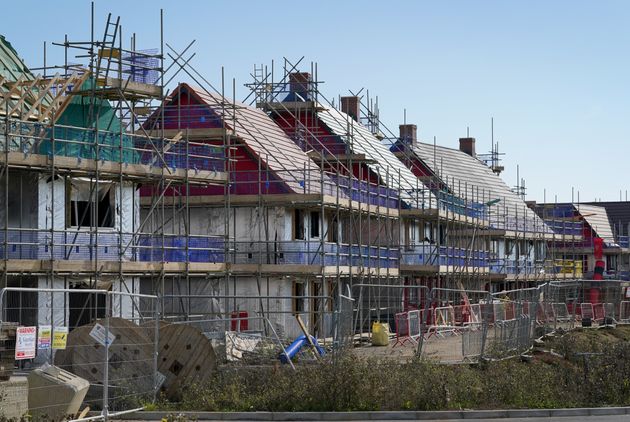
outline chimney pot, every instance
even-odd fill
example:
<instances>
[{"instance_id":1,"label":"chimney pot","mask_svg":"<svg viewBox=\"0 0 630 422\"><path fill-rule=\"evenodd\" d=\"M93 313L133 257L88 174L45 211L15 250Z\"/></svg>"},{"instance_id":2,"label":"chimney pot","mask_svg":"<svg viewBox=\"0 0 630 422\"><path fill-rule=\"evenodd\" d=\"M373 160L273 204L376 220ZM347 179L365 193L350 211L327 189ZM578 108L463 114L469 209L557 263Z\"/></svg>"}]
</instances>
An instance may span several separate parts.
<instances>
[{"instance_id":1,"label":"chimney pot","mask_svg":"<svg viewBox=\"0 0 630 422\"><path fill-rule=\"evenodd\" d=\"M475 138L472 138L468 137L466 138L460 138L459 141L459 150L473 157L476 157L475 146Z\"/></svg>"},{"instance_id":2,"label":"chimney pot","mask_svg":"<svg viewBox=\"0 0 630 422\"><path fill-rule=\"evenodd\" d=\"M417 142L417 126L414 124L400 124L399 127L399 136L402 143L406 145L411 147L416 146Z\"/></svg>"},{"instance_id":3,"label":"chimney pot","mask_svg":"<svg viewBox=\"0 0 630 422\"><path fill-rule=\"evenodd\" d=\"M341 111L347 114L351 117L356 121L359 121L360 113L360 104L359 97L355 96L346 96L341 98Z\"/></svg>"}]
</instances>

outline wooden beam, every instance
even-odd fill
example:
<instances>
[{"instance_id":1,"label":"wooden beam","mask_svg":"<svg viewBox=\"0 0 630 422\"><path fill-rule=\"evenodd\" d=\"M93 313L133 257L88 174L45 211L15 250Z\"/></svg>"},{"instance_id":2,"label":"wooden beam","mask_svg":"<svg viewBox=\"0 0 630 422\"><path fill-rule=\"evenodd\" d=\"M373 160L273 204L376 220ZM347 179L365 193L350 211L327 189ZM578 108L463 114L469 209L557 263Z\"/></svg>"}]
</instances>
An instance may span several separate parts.
<instances>
[{"instance_id":1,"label":"wooden beam","mask_svg":"<svg viewBox=\"0 0 630 422\"><path fill-rule=\"evenodd\" d=\"M300 315L296 313L295 316L296 319L309 344L313 350L314 355L315 355L317 360L321 359L318 348L314 343L309 333L306 328L305 324L302 320ZM290 357L286 356L288 360L288 358Z\"/></svg>"},{"instance_id":2,"label":"wooden beam","mask_svg":"<svg viewBox=\"0 0 630 422\"><path fill-rule=\"evenodd\" d=\"M21 92L21 95L19 99L9 111L8 114L11 115L22 106L26 99L32 92L34 86L41 80L41 76L39 74L34 80L30 81L32 83L29 83L26 89Z\"/></svg>"},{"instance_id":3,"label":"wooden beam","mask_svg":"<svg viewBox=\"0 0 630 422\"><path fill-rule=\"evenodd\" d=\"M114 78L108 77L106 78L108 79L99 81L99 83L105 82L105 85L112 88L120 89L125 94L129 93L154 98L162 96L162 91L160 86L133 81L129 79Z\"/></svg>"},{"instance_id":4,"label":"wooden beam","mask_svg":"<svg viewBox=\"0 0 630 422\"><path fill-rule=\"evenodd\" d=\"M57 73L49 82L46 87L44 91L39 93L37 101L34 102L26 113L23 118L28 119L32 113L41 103L48 93L48 92L52 86L56 83L59 78L59 73Z\"/></svg>"},{"instance_id":5,"label":"wooden beam","mask_svg":"<svg viewBox=\"0 0 630 422\"><path fill-rule=\"evenodd\" d=\"M74 94L79 91L84 83L88 79L90 72L86 70L80 77L75 80L73 87L70 93L66 96L62 97L64 101L57 106L56 110L50 107L54 114L53 120L55 121L61 116L68 106L72 99Z\"/></svg>"},{"instance_id":6,"label":"wooden beam","mask_svg":"<svg viewBox=\"0 0 630 422\"><path fill-rule=\"evenodd\" d=\"M350 160L358 162L369 163L375 163L376 161L372 159L366 157L365 154L322 154L316 151L312 151L307 154L310 158L317 162L325 161L326 162L330 161L334 164L335 161L348 161Z\"/></svg>"},{"instance_id":7,"label":"wooden beam","mask_svg":"<svg viewBox=\"0 0 630 422\"><path fill-rule=\"evenodd\" d=\"M149 136L159 138L163 136L167 138L172 138L178 133L182 132L182 138L190 140L199 140L222 139L224 135L230 136L234 136L234 132L232 129L216 128L183 128L179 129L156 129L149 131Z\"/></svg>"},{"instance_id":8,"label":"wooden beam","mask_svg":"<svg viewBox=\"0 0 630 422\"><path fill-rule=\"evenodd\" d=\"M294 101L292 102L264 102L256 104L257 108L261 108L267 110L273 110L277 112L287 111L306 110L324 110L326 108L313 101Z\"/></svg>"},{"instance_id":9,"label":"wooden beam","mask_svg":"<svg viewBox=\"0 0 630 422\"><path fill-rule=\"evenodd\" d=\"M9 101L13 100L12 96L14 95L17 97L14 99L19 99L21 95L15 84L26 79L26 74L21 74L18 78L16 82L12 84L7 84L8 88L9 88L7 92L0 98L0 109L3 110L6 116L6 111L5 104Z\"/></svg>"},{"instance_id":10,"label":"wooden beam","mask_svg":"<svg viewBox=\"0 0 630 422\"><path fill-rule=\"evenodd\" d=\"M164 177L170 180L188 180L193 183L208 184L224 184L227 180L227 173L218 171L183 169L179 168L163 175L162 168L143 164L122 163L110 161L103 162L92 159L78 159L74 157L60 156L55 156L55 169L64 170L69 173L82 174L92 174L98 165L99 173L105 177L114 177L118 178L121 172L128 177L144 179L151 179L159 177ZM36 168L46 170L51 168L52 161L47 155L35 154L25 155L21 152L8 152L9 167ZM4 163L6 155L0 153L0 163Z\"/></svg>"}]
</instances>

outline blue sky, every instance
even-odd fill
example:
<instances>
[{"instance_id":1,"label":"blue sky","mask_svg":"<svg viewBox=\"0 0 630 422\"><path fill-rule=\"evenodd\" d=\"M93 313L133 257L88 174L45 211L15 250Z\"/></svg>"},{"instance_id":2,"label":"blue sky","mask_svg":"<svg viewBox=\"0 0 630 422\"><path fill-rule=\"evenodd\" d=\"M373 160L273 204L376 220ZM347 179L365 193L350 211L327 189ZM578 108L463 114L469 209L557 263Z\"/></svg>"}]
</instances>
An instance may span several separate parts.
<instances>
[{"instance_id":1,"label":"blue sky","mask_svg":"<svg viewBox=\"0 0 630 422\"><path fill-rule=\"evenodd\" d=\"M193 66L214 84L219 82L222 65L227 79L236 78L238 99L244 98L254 63L280 63L283 56L295 61L305 55L305 63L317 62L322 91L329 98L365 87L378 96L382 121L393 130L403 119L403 110L407 109L407 121L418 125L420 139L431 143L434 135L440 145L455 147L469 125L471 136L477 137L477 152L490 150L490 117L495 117L495 139L504 153L504 179L511 185L515 185L517 163L529 189L527 198L542 201L545 188L547 200L569 201L573 187L582 201L617 200L630 189L630 81L630 25L630 2L622 1L339 1L138 1L95 1L97 34L100 38L108 11L120 16L125 38L136 31L138 48L159 47L159 8L165 9L165 40L179 50L195 39ZM48 2L21 0L6 8L13 19L4 21L0 31L10 40L30 67L42 65L43 41L62 41L66 32L70 39L89 39L90 2L74 0ZM49 62L63 60L61 47L49 47Z\"/></svg>"}]
</instances>

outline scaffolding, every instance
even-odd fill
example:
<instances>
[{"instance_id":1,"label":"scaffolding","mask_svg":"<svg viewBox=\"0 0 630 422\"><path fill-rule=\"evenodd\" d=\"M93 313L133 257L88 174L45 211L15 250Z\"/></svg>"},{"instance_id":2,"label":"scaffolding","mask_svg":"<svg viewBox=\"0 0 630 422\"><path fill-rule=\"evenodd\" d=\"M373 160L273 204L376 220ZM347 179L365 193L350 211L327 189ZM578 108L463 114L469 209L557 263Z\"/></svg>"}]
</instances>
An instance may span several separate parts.
<instances>
[{"instance_id":1,"label":"scaffolding","mask_svg":"<svg viewBox=\"0 0 630 422\"><path fill-rule=\"evenodd\" d=\"M153 286L164 286L166 278L194 273L224 275L226 262L219 256L224 252L224 239L218 236L191 236L187 230L180 231L169 225L170 217L188 208L185 193L194 186L214 186L225 190L227 179L224 143L210 146L190 139L181 132L168 137L163 128L153 126L151 116L164 115L163 104L167 97L166 84L180 72L165 56L162 14L159 21L160 49L138 50L134 33L128 47L124 41L120 19L108 15L101 39L97 38L92 6L90 41L72 41L66 36L64 42L52 44L63 49L64 63L57 65L44 65L36 75L27 70L13 80L2 78L2 159L0 172L3 193L2 274L4 286L76 289L77 293L68 297L83 303L78 314L69 316L66 303L45 303L45 297L39 294L40 307L56 308L55 323L75 327L102 316L103 306L95 296L80 291L103 288L134 293L140 292L140 278L148 278ZM131 303L120 315L142 315L141 303ZM143 192L153 192L148 209L141 212ZM70 64L70 58L80 60L82 64Z\"/></svg>"},{"instance_id":2,"label":"scaffolding","mask_svg":"<svg viewBox=\"0 0 630 422\"><path fill-rule=\"evenodd\" d=\"M445 148L417 142L406 122L396 134L380 120L379 101L363 90L338 99L338 107L321 92L316 63L283 61L282 66L254 66L249 94L243 102L236 101L236 81L227 82L223 71L217 88L192 66L191 43L179 52L163 41L163 23L160 15L160 47L139 51L134 34L126 47L119 19L108 16L101 38L97 39L92 11L91 40L53 43L64 50L65 63L27 71L13 78L2 77L0 106L2 206L2 275L4 286L76 289L71 308L80 310L70 315L67 304L50 302L44 294L24 293L9 299L32 306L45 306L59 323L73 328L102 317L103 307L96 296L80 290L107 289L159 296L160 316L170 322L194 324L210 335L247 331L286 342L307 331L336 351L366 338L375 320L395 324L397 314L451 306L470 306L471 297L483 300L483 293L534 288L550 281L582 278L584 224L560 213L558 204L535 215L521 197L498 191L469 175L453 174ZM143 317L144 305L141 300L119 305L119 317ZM494 143L488 168L478 157L469 157L494 177L500 172L498 146ZM628 249L621 225L614 230ZM180 76L192 82L171 84ZM82 65L70 64L70 57L82 60Z\"/></svg>"}]
</instances>

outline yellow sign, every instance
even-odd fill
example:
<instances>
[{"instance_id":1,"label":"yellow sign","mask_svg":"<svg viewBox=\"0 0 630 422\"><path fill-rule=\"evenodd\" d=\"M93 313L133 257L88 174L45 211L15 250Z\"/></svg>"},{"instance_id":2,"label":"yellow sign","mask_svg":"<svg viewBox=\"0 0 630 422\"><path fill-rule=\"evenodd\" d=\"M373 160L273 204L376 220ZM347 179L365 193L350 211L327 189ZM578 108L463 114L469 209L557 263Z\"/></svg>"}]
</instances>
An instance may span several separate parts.
<instances>
[{"instance_id":1,"label":"yellow sign","mask_svg":"<svg viewBox=\"0 0 630 422\"><path fill-rule=\"evenodd\" d=\"M56 350L65 350L66 348L68 333L68 327L54 327L53 331L53 335L52 348Z\"/></svg>"}]
</instances>

